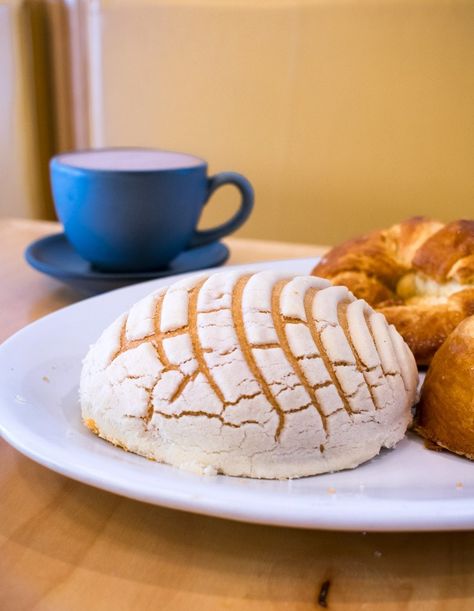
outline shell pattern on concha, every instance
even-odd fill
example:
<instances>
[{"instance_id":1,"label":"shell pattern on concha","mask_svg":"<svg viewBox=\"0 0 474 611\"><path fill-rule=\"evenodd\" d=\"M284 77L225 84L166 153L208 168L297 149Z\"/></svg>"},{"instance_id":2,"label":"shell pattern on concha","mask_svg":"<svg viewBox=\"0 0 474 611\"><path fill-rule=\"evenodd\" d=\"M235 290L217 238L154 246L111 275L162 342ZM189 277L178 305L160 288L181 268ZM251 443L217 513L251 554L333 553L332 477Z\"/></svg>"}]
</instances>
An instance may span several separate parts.
<instances>
[{"instance_id":1,"label":"shell pattern on concha","mask_svg":"<svg viewBox=\"0 0 474 611\"><path fill-rule=\"evenodd\" d=\"M193 471L265 478L292 478L354 467L379 453L381 447L393 447L404 435L411 418L418 377L413 356L397 331L363 301L357 300L345 287L331 286L327 280L309 276L290 277L273 272L247 273L229 271L206 276L187 277L142 299L105 330L84 361L80 390L83 420L89 428L111 443L153 459Z\"/></svg>"}]
</instances>

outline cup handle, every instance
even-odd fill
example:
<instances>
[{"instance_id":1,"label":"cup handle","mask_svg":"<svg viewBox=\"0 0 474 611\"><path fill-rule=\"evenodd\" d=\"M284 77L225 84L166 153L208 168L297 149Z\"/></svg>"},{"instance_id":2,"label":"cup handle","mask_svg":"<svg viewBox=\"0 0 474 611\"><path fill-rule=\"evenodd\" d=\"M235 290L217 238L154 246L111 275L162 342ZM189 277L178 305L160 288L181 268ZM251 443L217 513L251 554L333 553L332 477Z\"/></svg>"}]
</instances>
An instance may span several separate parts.
<instances>
[{"instance_id":1,"label":"cup handle","mask_svg":"<svg viewBox=\"0 0 474 611\"><path fill-rule=\"evenodd\" d=\"M208 190L206 204L214 192L220 187L226 184L231 184L237 187L241 194L241 201L239 209L231 219L224 223L214 228L203 230L196 230L189 244L191 248L214 242L238 229L248 218L253 208L254 202L254 191L252 186L248 180L243 176L234 172L222 172L208 179Z\"/></svg>"}]
</instances>

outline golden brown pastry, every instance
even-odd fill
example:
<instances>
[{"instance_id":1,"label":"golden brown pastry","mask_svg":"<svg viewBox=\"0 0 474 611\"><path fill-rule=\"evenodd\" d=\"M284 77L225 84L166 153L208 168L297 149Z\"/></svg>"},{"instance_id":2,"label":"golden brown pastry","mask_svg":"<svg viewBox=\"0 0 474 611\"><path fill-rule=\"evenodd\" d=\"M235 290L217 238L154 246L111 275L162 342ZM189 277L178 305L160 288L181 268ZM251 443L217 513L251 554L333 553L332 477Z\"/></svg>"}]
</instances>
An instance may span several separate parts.
<instances>
[{"instance_id":1,"label":"golden brown pastry","mask_svg":"<svg viewBox=\"0 0 474 611\"><path fill-rule=\"evenodd\" d=\"M424 383L418 408L416 430L427 439L446 449L474 460L474 315L462 322L450 335L435 355L429 369Z\"/></svg>"},{"instance_id":2,"label":"golden brown pastry","mask_svg":"<svg viewBox=\"0 0 474 611\"><path fill-rule=\"evenodd\" d=\"M474 220L459 220L446 224L421 217L415 217L383 230L379 230L339 245L326 254L313 270L314 275L327 278L334 284L347 286L356 296L363 299L385 315L388 321L395 325L413 352L418 365L428 365L436 351L451 332L466 317L474 314Z\"/></svg>"}]
</instances>

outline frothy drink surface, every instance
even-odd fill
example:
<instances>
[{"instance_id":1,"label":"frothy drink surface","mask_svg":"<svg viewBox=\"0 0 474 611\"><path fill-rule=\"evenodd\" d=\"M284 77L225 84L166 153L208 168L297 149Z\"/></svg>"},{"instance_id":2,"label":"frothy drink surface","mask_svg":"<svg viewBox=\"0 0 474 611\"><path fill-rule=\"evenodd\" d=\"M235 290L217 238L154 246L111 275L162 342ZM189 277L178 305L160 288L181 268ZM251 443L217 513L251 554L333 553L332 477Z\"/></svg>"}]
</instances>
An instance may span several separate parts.
<instances>
[{"instance_id":1,"label":"frothy drink surface","mask_svg":"<svg viewBox=\"0 0 474 611\"><path fill-rule=\"evenodd\" d=\"M120 149L116 150L102 150L81 152L61 155L59 161L70 166L87 169L110 170L130 170L134 171L147 170L172 169L195 167L203 164L200 159L191 155L164 151L131 149Z\"/></svg>"}]
</instances>

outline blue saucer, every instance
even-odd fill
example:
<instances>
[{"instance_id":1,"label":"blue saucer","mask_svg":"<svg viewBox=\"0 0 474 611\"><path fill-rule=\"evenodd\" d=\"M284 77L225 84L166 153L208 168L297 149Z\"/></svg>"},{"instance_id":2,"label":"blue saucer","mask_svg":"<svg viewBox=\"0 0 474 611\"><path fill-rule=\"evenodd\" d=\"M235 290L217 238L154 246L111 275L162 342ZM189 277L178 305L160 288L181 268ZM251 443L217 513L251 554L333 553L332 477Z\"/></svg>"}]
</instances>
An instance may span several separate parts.
<instances>
[{"instance_id":1,"label":"blue saucer","mask_svg":"<svg viewBox=\"0 0 474 611\"><path fill-rule=\"evenodd\" d=\"M216 242L184 251L173 260L166 269L144 272L125 272L121 273L109 272L102 272L95 269L75 251L68 241L64 233L60 233L45 237L36 241L29 245L25 252L25 258L32 267L41 272L57 279L79 291L91 295L111 290L135 283L182 273L218 266L224 263L229 258L229 250L226 245Z\"/></svg>"}]
</instances>

